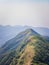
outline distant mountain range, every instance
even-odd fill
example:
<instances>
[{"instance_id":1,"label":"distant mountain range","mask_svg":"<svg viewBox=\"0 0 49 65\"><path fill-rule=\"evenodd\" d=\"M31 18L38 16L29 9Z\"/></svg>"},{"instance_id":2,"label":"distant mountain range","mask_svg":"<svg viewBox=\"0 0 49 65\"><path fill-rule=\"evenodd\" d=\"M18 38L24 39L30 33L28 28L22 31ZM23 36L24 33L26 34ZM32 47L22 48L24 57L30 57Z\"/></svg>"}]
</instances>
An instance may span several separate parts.
<instances>
[{"instance_id":1,"label":"distant mountain range","mask_svg":"<svg viewBox=\"0 0 49 65\"><path fill-rule=\"evenodd\" d=\"M23 26L18 26L20 25L16 26L8 26L10 25L4 26L0 25L0 47L7 41L14 37L19 33L22 31L23 31L28 28L32 28L33 29L37 32L43 36L45 36L45 39L46 37L49 41L49 29L48 28L36 27Z\"/></svg>"},{"instance_id":2,"label":"distant mountain range","mask_svg":"<svg viewBox=\"0 0 49 65\"><path fill-rule=\"evenodd\" d=\"M32 29L30 28L27 29L21 32L13 38L7 41L0 49L0 65L49 65L49 42L45 39L46 38L42 36Z\"/></svg>"}]
</instances>

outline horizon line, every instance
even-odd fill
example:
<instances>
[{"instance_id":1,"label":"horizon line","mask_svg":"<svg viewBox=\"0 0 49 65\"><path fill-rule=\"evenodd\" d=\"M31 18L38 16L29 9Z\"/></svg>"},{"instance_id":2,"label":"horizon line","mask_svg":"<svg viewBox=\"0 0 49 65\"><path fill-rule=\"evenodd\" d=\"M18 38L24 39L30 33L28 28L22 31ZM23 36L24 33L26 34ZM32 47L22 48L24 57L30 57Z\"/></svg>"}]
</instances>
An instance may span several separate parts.
<instances>
[{"instance_id":1,"label":"horizon line","mask_svg":"<svg viewBox=\"0 0 49 65\"><path fill-rule=\"evenodd\" d=\"M36 27L39 28L37 27L42 28L48 28L49 30L49 27L40 26L36 26L24 25L0 25L1 28L1 26L5 27L9 26L10 27L20 26L25 27Z\"/></svg>"}]
</instances>

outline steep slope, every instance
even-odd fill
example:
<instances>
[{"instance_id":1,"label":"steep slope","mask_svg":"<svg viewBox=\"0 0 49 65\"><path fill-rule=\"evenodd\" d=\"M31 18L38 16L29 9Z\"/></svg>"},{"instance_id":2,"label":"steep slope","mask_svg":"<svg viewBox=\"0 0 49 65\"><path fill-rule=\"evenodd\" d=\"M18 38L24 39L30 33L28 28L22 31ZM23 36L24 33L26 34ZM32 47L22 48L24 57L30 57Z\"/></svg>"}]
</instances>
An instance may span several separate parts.
<instances>
[{"instance_id":1,"label":"steep slope","mask_svg":"<svg viewBox=\"0 0 49 65\"><path fill-rule=\"evenodd\" d=\"M15 26L9 26L11 25L4 26L0 25L0 48L3 44L4 45L5 42L11 39L16 36L16 35L22 31L23 31L27 28L24 26L19 26L21 25Z\"/></svg>"},{"instance_id":2,"label":"steep slope","mask_svg":"<svg viewBox=\"0 0 49 65\"><path fill-rule=\"evenodd\" d=\"M33 29L41 35L44 36L46 36L46 40L48 36L48 41L49 39L49 29L48 28L38 27L26 26L19 26L21 25L13 26L9 26L11 25L4 26L0 25L0 47L5 44L5 42L11 39L16 36L16 35L22 31L23 31L28 28L32 28Z\"/></svg>"},{"instance_id":3,"label":"steep slope","mask_svg":"<svg viewBox=\"0 0 49 65\"><path fill-rule=\"evenodd\" d=\"M28 28L32 28L33 29L37 32L43 36L46 36L47 37L48 36L49 38L49 30L48 28L40 27L36 27L24 26L16 25L18 26L9 26L11 25L4 26L0 25L0 47L5 44L5 42L16 36L16 35L22 31L23 31ZM48 39L49 41L49 39L48 37ZM47 38L46 38L46 39L47 39Z\"/></svg>"},{"instance_id":4,"label":"steep slope","mask_svg":"<svg viewBox=\"0 0 49 65\"><path fill-rule=\"evenodd\" d=\"M22 32L19 34L14 38L6 42L6 43L0 50L0 65L4 65L2 64L7 65L49 65L49 46L48 41L45 40L47 39L45 39L33 30L32 29L28 29L26 30L23 32Z\"/></svg>"},{"instance_id":5,"label":"steep slope","mask_svg":"<svg viewBox=\"0 0 49 65\"><path fill-rule=\"evenodd\" d=\"M33 35L36 35L34 36L38 35L40 35L33 30L31 29L27 29L23 32L22 32L19 34L14 38L6 42L2 47L3 51L0 52L4 52L5 50L5 52L11 49L15 49L20 43L21 42L25 39L27 39L29 37ZM32 34L32 32L33 32L33 33ZM26 41L27 41L28 40L26 40Z\"/></svg>"},{"instance_id":6,"label":"steep slope","mask_svg":"<svg viewBox=\"0 0 49 65\"><path fill-rule=\"evenodd\" d=\"M34 30L43 36L49 36L49 28L39 27L33 27Z\"/></svg>"},{"instance_id":7,"label":"steep slope","mask_svg":"<svg viewBox=\"0 0 49 65\"><path fill-rule=\"evenodd\" d=\"M48 41L49 41L49 28L39 27L33 27L33 29L41 35Z\"/></svg>"}]
</instances>

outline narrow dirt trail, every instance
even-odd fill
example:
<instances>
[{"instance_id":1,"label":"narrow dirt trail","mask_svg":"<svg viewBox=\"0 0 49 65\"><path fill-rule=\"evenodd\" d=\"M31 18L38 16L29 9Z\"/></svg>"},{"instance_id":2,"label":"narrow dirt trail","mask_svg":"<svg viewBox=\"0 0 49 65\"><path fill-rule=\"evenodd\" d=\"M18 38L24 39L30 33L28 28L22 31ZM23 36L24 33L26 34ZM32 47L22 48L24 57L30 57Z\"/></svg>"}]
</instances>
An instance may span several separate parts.
<instances>
[{"instance_id":1,"label":"narrow dirt trail","mask_svg":"<svg viewBox=\"0 0 49 65\"><path fill-rule=\"evenodd\" d=\"M25 52L25 56L24 60L25 60L23 65L30 65L32 60L33 60L33 58L35 54L34 47L29 45L27 45Z\"/></svg>"},{"instance_id":2,"label":"narrow dirt trail","mask_svg":"<svg viewBox=\"0 0 49 65\"><path fill-rule=\"evenodd\" d=\"M31 60L32 62L34 55L35 57L35 49L33 48L36 48L32 45L31 45L33 41L35 44L36 40L33 39L32 41L32 37L28 39L31 41L29 42L28 43L25 48L23 54L22 52L20 59L19 57L19 61L17 65L20 65L20 62L22 61L22 64L21 65L31 65ZM24 59L22 59L22 58L23 58Z\"/></svg>"},{"instance_id":3,"label":"narrow dirt trail","mask_svg":"<svg viewBox=\"0 0 49 65\"><path fill-rule=\"evenodd\" d=\"M21 57L20 56L19 63L17 65L20 65L20 63L22 59L23 58L23 64L22 65L31 65L31 62L32 61L35 54L35 51L34 51L34 46L30 46L29 44L27 45L26 48L25 48L24 53L21 55ZM24 58L23 57L24 57Z\"/></svg>"}]
</instances>

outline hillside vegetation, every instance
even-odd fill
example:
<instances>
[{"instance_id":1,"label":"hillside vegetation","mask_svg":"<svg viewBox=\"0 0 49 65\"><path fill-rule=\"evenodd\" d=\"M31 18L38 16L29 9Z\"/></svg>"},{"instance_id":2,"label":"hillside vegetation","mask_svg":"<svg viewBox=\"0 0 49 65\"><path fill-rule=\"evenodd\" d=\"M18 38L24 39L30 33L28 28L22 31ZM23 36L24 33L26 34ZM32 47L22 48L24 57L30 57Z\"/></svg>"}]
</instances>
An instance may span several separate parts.
<instances>
[{"instance_id":1,"label":"hillside vegetation","mask_svg":"<svg viewBox=\"0 0 49 65\"><path fill-rule=\"evenodd\" d=\"M35 32L35 31L31 29L28 29L24 31L19 34L14 38L6 42L5 45L2 46L0 50L0 65L49 65L49 42L45 39L43 38L45 37L43 37L39 34Z\"/></svg>"}]
</instances>

